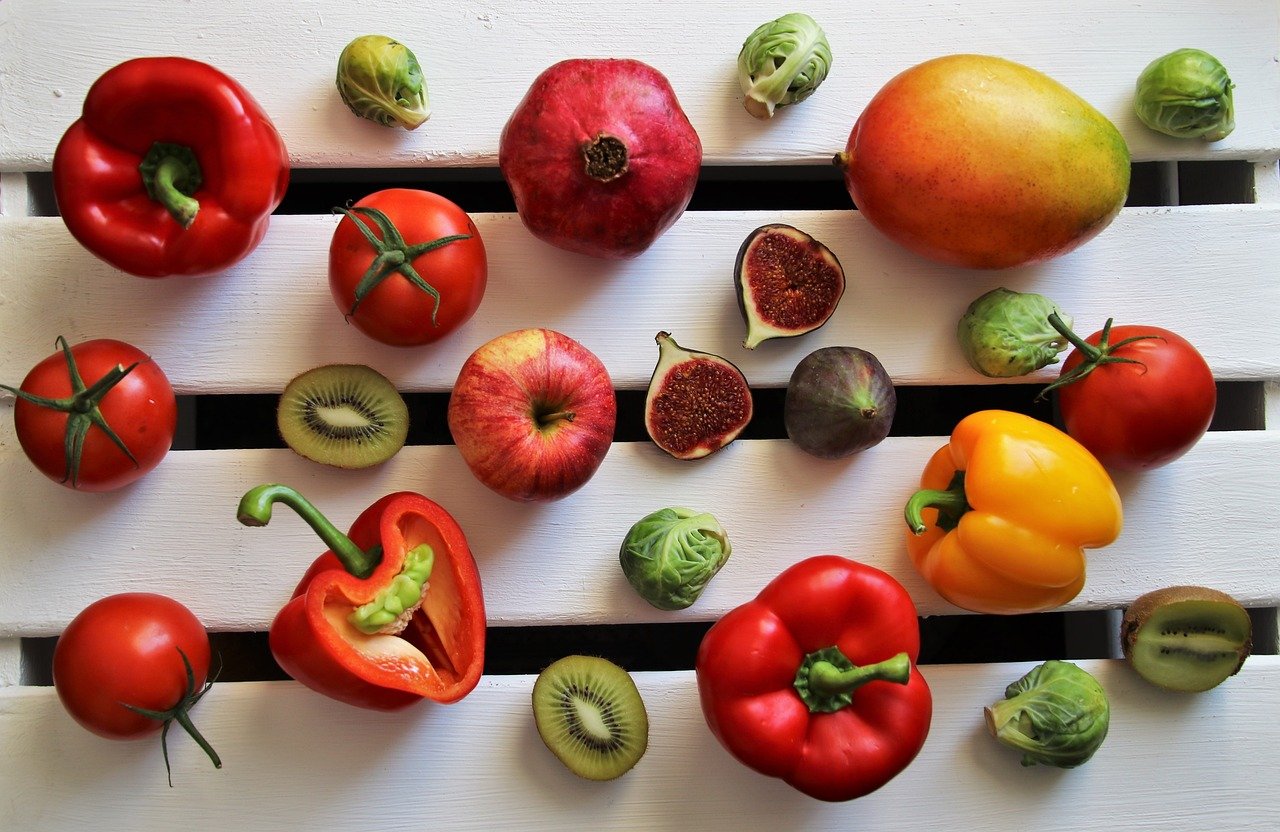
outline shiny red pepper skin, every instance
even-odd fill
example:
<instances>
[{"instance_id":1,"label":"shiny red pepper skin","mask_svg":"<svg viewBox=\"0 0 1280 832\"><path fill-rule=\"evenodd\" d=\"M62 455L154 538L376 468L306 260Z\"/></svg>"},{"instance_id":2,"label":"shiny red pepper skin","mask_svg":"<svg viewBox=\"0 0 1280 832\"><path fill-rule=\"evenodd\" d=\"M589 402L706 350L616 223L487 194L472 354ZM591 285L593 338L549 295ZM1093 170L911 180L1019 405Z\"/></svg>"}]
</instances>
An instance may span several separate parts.
<instances>
[{"instance_id":1,"label":"shiny red pepper skin","mask_svg":"<svg viewBox=\"0 0 1280 832\"><path fill-rule=\"evenodd\" d=\"M880 788L913 760L925 742L932 715L931 692L914 663L919 651L919 628L915 607L903 586L880 570L838 556L826 555L803 560L781 573L755 599L729 612L707 632L697 654L696 671L703 712L713 733L731 754L753 769L786 782L808 795L831 802L854 799ZM793 684L806 655L835 645L856 666L872 665L904 652L911 662L905 685L881 680L868 682L852 692L852 703L834 712L811 712Z\"/></svg>"},{"instance_id":2,"label":"shiny red pepper skin","mask_svg":"<svg viewBox=\"0 0 1280 832\"><path fill-rule=\"evenodd\" d=\"M192 276L223 271L250 253L265 236L269 216L284 196L289 177L289 160L283 141L265 112L241 85L210 65L181 57L151 57L129 60L107 71L88 89L81 118L72 124L58 144L53 163L53 183L59 210L71 234L92 253L121 270L143 277ZM202 171L202 184L192 196L201 204L193 222L186 228L148 194L138 167L156 141L181 145L192 149Z\"/></svg>"},{"instance_id":3,"label":"shiny red pepper skin","mask_svg":"<svg viewBox=\"0 0 1280 832\"><path fill-rule=\"evenodd\" d=\"M444 703L457 701L476 687L483 669L486 618L478 570L460 526L440 505L413 492L398 492L376 501L357 518L347 535L363 550L382 544L382 561L366 579L351 576L332 552L328 550L310 566L291 599L276 616L270 628L269 643L275 659L289 675L314 690L338 700L369 709L396 710L426 699ZM430 543L436 555L424 605L402 636L376 637L411 641L429 661L399 661L383 664L356 646L364 640L334 626L324 613L326 600L347 611L370 600L400 572L407 551L422 542Z\"/></svg>"}]
</instances>

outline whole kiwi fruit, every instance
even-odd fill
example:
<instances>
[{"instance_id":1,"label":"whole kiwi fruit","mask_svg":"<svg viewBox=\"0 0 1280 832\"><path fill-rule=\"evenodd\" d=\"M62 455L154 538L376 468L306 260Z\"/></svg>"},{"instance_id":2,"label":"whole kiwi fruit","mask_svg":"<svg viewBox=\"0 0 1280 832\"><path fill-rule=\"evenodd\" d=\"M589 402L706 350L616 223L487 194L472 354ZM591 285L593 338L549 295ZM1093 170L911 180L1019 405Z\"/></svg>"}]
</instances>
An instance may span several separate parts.
<instances>
[{"instance_id":1,"label":"whole kiwi fruit","mask_svg":"<svg viewBox=\"0 0 1280 832\"><path fill-rule=\"evenodd\" d=\"M546 746L575 774L590 780L612 780L629 771L646 752L648 737L648 721L646 709L634 681L624 669L604 658L590 656L572 655L554 662L537 677L532 694L533 710L538 732Z\"/></svg>"},{"instance_id":2,"label":"whole kiwi fruit","mask_svg":"<svg viewBox=\"0 0 1280 832\"><path fill-rule=\"evenodd\" d=\"M1138 673L1149 682L1167 690L1193 692L1209 690L1238 672L1251 650L1251 621L1246 610L1232 597L1218 590L1197 586L1174 586L1141 595L1126 611L1121 624L1121 645L1124 656Z\"/></svg>"},{"instance_id":3,"label":"whole kiwi fruit","mask_svg":"<svg viewBox=\"0 0 1280 832\"><path fill-rule=\"evenodd\" d=\"M325 365L300 374L287 385L278 403L276 424L285 443L299 455L320 463L349 469L369 467L384 462L402 448L407 438L409 415L405 400L386 377L365 365Z\"/></svg>"}]
</instances>

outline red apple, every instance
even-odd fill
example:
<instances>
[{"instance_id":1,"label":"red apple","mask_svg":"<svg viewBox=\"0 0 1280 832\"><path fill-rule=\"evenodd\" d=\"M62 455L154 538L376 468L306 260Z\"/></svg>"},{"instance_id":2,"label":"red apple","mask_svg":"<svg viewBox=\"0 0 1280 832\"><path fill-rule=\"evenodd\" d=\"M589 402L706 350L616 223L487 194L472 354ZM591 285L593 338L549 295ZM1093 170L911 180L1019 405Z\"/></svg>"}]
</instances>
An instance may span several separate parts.
<instances>
[{"instance_id":1,"label":"red apple","mask_svg":"<svg viewBox=\"0 0 1280 832\"><path fill-rule=\"evenodd\" d=\"M481 346L463 364L448 404L448 426L464 461L482 483L505 497L520 501L542 501L562 498L584 485L601 464L612 442L617 408L611 380L602 362L578 341L553 330L530 328L502 335Z\"/></svg>"}]
</instances>

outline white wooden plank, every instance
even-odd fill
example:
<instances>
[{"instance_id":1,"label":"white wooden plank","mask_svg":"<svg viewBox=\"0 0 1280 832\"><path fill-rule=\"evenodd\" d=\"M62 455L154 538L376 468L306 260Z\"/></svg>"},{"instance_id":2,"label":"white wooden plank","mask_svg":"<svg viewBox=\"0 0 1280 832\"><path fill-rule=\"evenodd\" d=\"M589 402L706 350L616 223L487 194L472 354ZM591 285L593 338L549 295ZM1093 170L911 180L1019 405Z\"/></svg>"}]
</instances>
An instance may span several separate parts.
<instances>
[{"instance_id":1,"label":"white wooden plank","mask_svg":"<svg viewBox=\"0 0 1280 832\"><path fill-rule=\"evenodd\" d=\"M1156 690L1119 661L1080 662L1105 687L1111 706L1110 733L1092 760L1074 770L1019 766L1017 753L996 743L983 728L982 708L1003 697L1003 688L1033 666L1029 663L922 667L933 694L934 712L927 742L913 763L876 793L848 803L823 803L743 767L722 749L704 724L692 671L634 673L650 718L650 746L636 767L617 781L596 784L577 778L556 762L537 736L529 704L533 676L486 677L469 697L452 706L423 706L390 716L350 709L289 682L217 684L194 711L195 721L225 759L218 772L180 731L170 735L174 788L169 789L155 740L117 744L92 736L67 719L51 689L23 688L0 691L0 783L5 783L6 821L18 829L173 830L197 817L205 828L251 830L363 828L457 830L705 830L711 832L861 828L883 830L954 829L1070 831L1084 829L1271 830L1275 823L1274 771L1280 760L1274 735L1258 715L1274 711L1280 672L1277 656L1254 656L1239 675L1206 694L1177 695Z\"/></svg>"},{"instance_id":2,"label":"white wooden plank","mask_svg":"<svg viewBox=\"0 0 1280 832\"><path fill-rule=\"evenodd\" d=\"M697 464L675 461L647 442L615 444L591 482L568 498L548 505L516 504L490 492L473 478L452 446L408 447L377 471L335 472L280 450L172 452L158 468L129 489L106 495L78 494L47 481L15 451L0 452L0 529L5 529L4 557L0 561L0 635L53 635L93 599L143 585L183 601L213 630L265 630L307 566L323 550L310 530L283 508L267 528L243 528L234 519L239 496L253 485L275 481L295 485L344 529L368 503L393 490L417 490L437 500L460 521L480 566L489 620L494 625L614 623L713 619L753 596L786 566L813 554L836 553L872 564L902 580L924 615L959 612L922 583L906 556L901 512L928 457L945 440L931 437L893 438L846 461L824 462L806 455L787 440L742 441ZM1280 549L1258 543L1273 532L1274 482L1280 463L1280 432L1211 433L1182 460L1146 475L1116 478L1127 511L1124 533L1112 546L1089 553L1089 582L1067 609L1121 608L1147 590L1175 584L1206 584L1230 593L1248 606L1273 606L1280 598ZM730 534L734 554L697 603L679 614L656 610L636 596L618 567L617 552L629 527L645 513L670 505L686 505L715 514Z\"/></svg>"},{"instance_id":3,"label":"white wooden plank","mask_svg":"<svg viewBox=\"0 0 1280 832\"><path fill-rule=\"evenodd\" d=\"M825 162L842 147L861 108L892 75L925 59L957 52L988 52L1035 66L1075 90L1118 124L1137 160L1183 158L1274 158L1280 148L1280 69L1275 62L1280 26L1272 0L1170 0L1156 7L1091 0L1070 4L1008 0L939 4L931 0L811 1L804 9L826 28L834 53L832 72L817 95L766 124L745 113L736 79L736 55L751 30L780 13L776 2L727 0L686 4L678 14L660 13L646 3L601 5L585 0L530 3L500 0L426 7L408 0L394 0L371 7L314 0L281 0L266 15L254 0L207 3L93 0L65 3L7 0L0 12L0 170L47 170L59 136L77 116L87 88L109 66L139 55L178 54L211 62L240 79L274 118L298 167L366 167L494 164L501 128L536 74L566 57L632 57L649 62L667 74L704 144L706 162ZM1133 115L1131 101L1136 77L1151 59L1192 44L1221 58L1234 77L1238 127L1225 141L1210 144L1169 139L1144 128ZM411 46L424 66L433 107L432 119L410 136L358 120L345 109L332 85L337 56L350 38L372 32L391 34ZM67 45L54 59L49 44Z\"/></svg>"},{"instance_id":4,"label":"white wooden plank","mask_svg":"<svg viewBox=\"0 0 1280 832\"><path fill-rule=\"evenodd\" d=\"M831 344L857 345L877 355L898 384L974 384L988 381L967 366L954 340L955 324L970 301L996 286L1043 293L1055 299L1088 335L1112 315L1120 322L1157 324L1182 334L1200 349L1220 379L1280 377L1280 342L1272 336L1280 291L1280 205L1126 209L1106 232L1074 252L1043 265L999 272L978 272L935 265L892 244L853 211L689 212L641 258L612 264L562 251L532 238L514 214L476 215L489 257L490 277L485 299L470 323L433 346L406 349L382 346L345 324L328 291L327 250L337 218L324 216L275 217L265 242L247 260L222 275L202 279L150 281L121 274L81 249L57 218L0 220L0 378L14 383L51 350L58 333L72 340L113 336L141 346L155 357L180 392L278 392L296 374L322 363L368 362L406 390L449 390L469 352L496 335L527 326L554 327L582 341L602 358L618 388L643 389L658 357L654 334L669 330L684 346L718 353L737 363L756 386L785 386L795 365L812 350ZM751 229L772 221L792 223L830 245L848 274L848 289L831 320L815 333L746 350L731 277L737 250ZM1057 376L1052 366L1037 374L1041 380Z\"/></svg>"},{"instance_id":5,"label":"white wooden plank","mask_svg":"<svg viewBox=\"0 0 1280 832\"><path fill-rule=\"evenodd\" d=\"M21 640L17 638L0 638L0 689L22 684L23 678L23 668L21 644Z\"/></svg>"},{"instance_id":6,"label":"white wooden plank","mask_svg":"<svg viewBox=\"0 0 1280 832\"><path fill-rule=\"evenodd\" d=\"M1273 204L1280 203L1280 162L1260 162L1255 167L1255 189L1254 198L1255 202L1265 204Z\"/></svg>"},{"instance_id":7,"label":"white wooden plank","mask_svg":"<svg viewBox=\"0 0 1280 832\"><path fill-rule=\"evenodd\" d=\"M31 201L26 175L17 173L0 173L0 217L22 217L29 216L31 212Z\"/></svg>"}]
</instances>

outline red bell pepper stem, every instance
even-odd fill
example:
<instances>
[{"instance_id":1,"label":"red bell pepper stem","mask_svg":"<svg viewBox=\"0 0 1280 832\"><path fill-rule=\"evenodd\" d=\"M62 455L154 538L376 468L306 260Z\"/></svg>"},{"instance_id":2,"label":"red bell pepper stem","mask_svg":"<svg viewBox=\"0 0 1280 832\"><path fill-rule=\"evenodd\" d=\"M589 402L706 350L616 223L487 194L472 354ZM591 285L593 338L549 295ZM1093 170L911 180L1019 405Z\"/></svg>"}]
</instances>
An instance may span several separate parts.
<instances>
[{"instance_id":1,"label":"red bell pepper stem","mask_svg":"<svg viewBox=\"0 0 1280 832\"><path fill-rule=\"evenodd\" d=\"M194 151L183 145L156 141L138 167L145 188L149 197L163 205L174 219L184 228L188 228L194 221L200 207L199 202L192 197L203 183L202 171Z\"/></svg>"},{"instance_id":2,"label":"red bell pepper stem","mask_svg":"<svg viewBox=\"0 0 1280 832\"><path fill-rule=\"evenodd\" d=\"M312 504L291 487L278 484L264 484L249 490L242 498L237 509L237 520L247 526L266 526L271 518L273 502L281 502L293 509L316 533L352 576L363 579L371 575L383 557L381 544L373 546L367 553L339 530Z\"/></svg>"},{"instance_id":3,"label":"red bell pepper stem","mask_svg":"<svg viewBox=\"0 0 1280 832\"><path fill-rule=\"evenodd\" d=\"M907 524L913 533L917 535L923 534L928 528L922 517L923 509L932 507L940 510L934 525L948 531L956 528L962 515L970 510L964 487L964 471L957 471L947 490L929 489L922 489L913 494L905 506L904 514Z\"/></svg>"},{"instance_id":4,"label":"red bell pepper stem","mask_svg":"<svg viewBox=\"0 0 1280 832\"><path fill-rule=\"evenodd\" d=\"M833 646L806 655L798 671L793 685L811 712L834 712L851 704L853 692L866 683L879 680L905 685L910 681L911 662L907 652L901 652L886 660L870 665L856 666L837 647Z\"/></svg>"}]
</instances>

